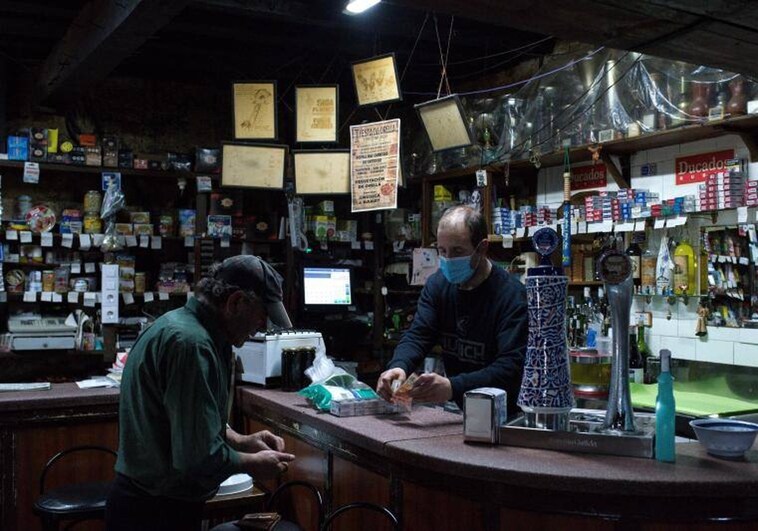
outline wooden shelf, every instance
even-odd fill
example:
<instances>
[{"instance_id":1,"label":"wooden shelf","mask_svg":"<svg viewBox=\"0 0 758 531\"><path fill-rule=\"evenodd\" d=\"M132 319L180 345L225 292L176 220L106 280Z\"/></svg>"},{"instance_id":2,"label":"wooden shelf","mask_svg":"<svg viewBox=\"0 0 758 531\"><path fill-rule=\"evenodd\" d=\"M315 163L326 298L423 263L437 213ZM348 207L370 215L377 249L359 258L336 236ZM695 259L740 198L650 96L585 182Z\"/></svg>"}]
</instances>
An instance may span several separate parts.
<instances>
[{"instance_id":1,"label":"wooden shelf","mask_svg":"<svg viewBox=\"0 0 758 531\"><path fill-rule=\"evenodd\" d=\"M758 115L748 115L728 119L709 122L649 133L635 137L620 139L602 143L602 155L627 156L642 151L701 140L715 138L729 134L736 134L742 138L749 150L751 163L758 161L758 144L753 137L758 128ZM458 168L444 172L415 177L419 179L435 182L469 177L473 178L478 167ZM571 147L569 151L571 164L591 161L591 154L588 148L589 144ZM564 163L564 154L561 150L543 154L540 158L541 168L559 166ZM510 160L510 173L536 173L537 168L527 159ZM490 172L502 172L504 163L495 163L486 167Z\"/></svg>"},{"instance_id":2,"label":"wooden shelf","mask_svg":"<svg viewBox=\"0 0 758 531\"><path fill-rule=\"evenodd\" d=\"M50 172L55 173L99 174L103 172L118 172L124 177L175 179L182 177L189 178L193 178L199 175L207 176L214 180L220 180L220 174L212 174L191 172L187 171L155 170L145 170L130 168L117 168L97 166L87 166L39 162L40 173ZM0 160L0 168L13 168L22 170L26 161L4 160Z\"/></svg>"},{"instance_id":3,"label":"wooden shelf","mask_svg":"<svg viewBox=\"0 0 758 531\"><path fill-rule=\"evenodd\" d=\"M605 283L601 281L569 281L568 285L571 287L584 287L601 286Z\"/></svg>"}]
</instances>

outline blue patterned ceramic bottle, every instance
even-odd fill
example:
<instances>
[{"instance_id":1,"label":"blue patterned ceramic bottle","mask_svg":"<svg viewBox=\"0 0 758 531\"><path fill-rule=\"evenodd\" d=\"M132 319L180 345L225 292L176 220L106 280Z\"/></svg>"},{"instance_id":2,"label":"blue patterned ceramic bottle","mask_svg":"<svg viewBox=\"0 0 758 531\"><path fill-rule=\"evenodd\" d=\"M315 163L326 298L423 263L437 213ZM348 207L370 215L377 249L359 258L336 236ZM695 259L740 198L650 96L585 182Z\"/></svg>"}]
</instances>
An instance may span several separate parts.
<instances>
[{"instance_id":1,"label":"blue patterned ceramic bottle","mask_svg":"<svg viewBox=\"0 0 758 531\"><path fill-rule=\"evenodd\" d=\"M535 249L542 257L541 266L528 269L526 281L528 307L529 329L526 357L521 387L517 403L525 413L527 426L558 430L568 430L569 414L575 403L571 383L566 337L565 313L568 278L562 274L561 269L552 266L549 256L559 245L559 236L553 229L544 228L537 231L533 238Z\"/></svg>"}]
</instances>

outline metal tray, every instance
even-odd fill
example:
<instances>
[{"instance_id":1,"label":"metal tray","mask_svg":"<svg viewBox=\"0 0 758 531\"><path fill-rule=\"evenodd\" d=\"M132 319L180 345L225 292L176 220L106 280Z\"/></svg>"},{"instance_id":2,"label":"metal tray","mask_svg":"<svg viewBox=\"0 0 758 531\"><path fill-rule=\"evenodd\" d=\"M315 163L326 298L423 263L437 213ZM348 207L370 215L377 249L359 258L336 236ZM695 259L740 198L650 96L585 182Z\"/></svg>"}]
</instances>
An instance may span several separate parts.
<instances>
[{"instance_id":1,"label":"metal tray","mask_svg":"<svg viewBox=\"0 0 758 531\"><path fill-rule=\"evenodd\" d=\"M574 409L570 414L569 431L556 431L526 427L523 415L500 427L499 444L505 445L552 450L646 458L654 458L655 418L653 414L635 413L635 425L638 431L633 434L601 431L605 414L604 410Z\"/></svg>"}]
</instances>

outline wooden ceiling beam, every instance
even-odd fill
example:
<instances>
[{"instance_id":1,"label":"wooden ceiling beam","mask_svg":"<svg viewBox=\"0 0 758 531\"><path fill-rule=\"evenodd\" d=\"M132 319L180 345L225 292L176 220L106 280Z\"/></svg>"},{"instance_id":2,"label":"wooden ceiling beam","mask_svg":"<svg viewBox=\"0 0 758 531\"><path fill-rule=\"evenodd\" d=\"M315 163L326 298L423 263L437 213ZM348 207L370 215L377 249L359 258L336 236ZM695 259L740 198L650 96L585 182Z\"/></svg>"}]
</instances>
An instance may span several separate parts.
<instances>
[{"instance_id":1,"label":"wooden ceiling beam","mask_svg":"<svg viewBox=\"0 0 758 531\"><path fill-rule=\"evenodd\" d=\"M73 98L82 90L104 78L124 59L134 53L146 40L183 10L191 0L94 0L85 6L73 21L64 35L48 56L41 69L36 88L36 103L41 104L57 104Z\"/></svg>"},{"instance_id":2,"label":"wooden ceiling beam","mask_svg":"<svg viewBox=\"0 0 758 531\"><path fill-rule=\"evenodd\" d=\"M422 10L431 10L502 26L523 29L553 36L561 39L641 52L676 60L758 76L758 27L752 21L758 20L758 2L745 0L708 2L704 0L687 1L683 0L641 0L633 2L626 0L511 0L504 2L496 0L387 0L392 4ZM720 12L712 6L717 4L731 7Z\"/></svg>"}]
</instances>

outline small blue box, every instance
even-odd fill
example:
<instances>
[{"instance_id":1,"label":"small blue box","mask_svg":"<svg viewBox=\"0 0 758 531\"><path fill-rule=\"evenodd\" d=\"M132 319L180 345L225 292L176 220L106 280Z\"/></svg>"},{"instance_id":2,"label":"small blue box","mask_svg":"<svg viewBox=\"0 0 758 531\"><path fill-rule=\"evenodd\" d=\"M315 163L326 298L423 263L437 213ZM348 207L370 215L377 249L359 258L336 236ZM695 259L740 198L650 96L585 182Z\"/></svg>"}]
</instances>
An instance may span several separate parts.
<instances>
[{"instance_id":1,"label":"small blue box","mask_svg":"<svg viewBox=\"0 0 758 531\"><path fill-rule=\"evenodd\" d=\"M29 153L29 141L28 137L8 136L7 141L7 148L8 160L12 160L27 161Z\"/></svg>"}]
</instances>

